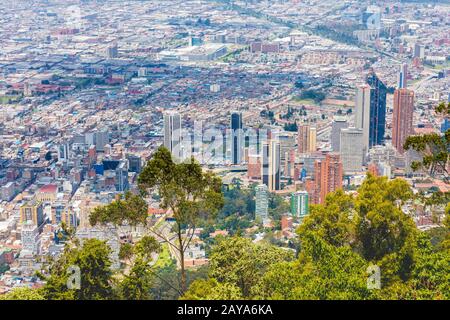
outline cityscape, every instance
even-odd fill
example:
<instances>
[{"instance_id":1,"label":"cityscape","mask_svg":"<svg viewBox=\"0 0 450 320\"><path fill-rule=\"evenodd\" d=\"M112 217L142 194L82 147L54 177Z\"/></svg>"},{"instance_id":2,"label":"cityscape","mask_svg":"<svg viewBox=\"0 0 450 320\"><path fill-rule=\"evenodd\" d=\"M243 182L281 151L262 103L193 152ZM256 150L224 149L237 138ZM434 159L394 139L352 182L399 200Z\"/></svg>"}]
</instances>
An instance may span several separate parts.
<instances>
[{"instance_id":1,"label":"cityscape","mask_svg":"<svg viewBox=\"0 0 450 320\"><path fill-rule=\"evenodd\" d=\"M0 0L0 300L416 300L450 300L450 3L446 1L325 0Z\"/></svg>"}]
</instances>

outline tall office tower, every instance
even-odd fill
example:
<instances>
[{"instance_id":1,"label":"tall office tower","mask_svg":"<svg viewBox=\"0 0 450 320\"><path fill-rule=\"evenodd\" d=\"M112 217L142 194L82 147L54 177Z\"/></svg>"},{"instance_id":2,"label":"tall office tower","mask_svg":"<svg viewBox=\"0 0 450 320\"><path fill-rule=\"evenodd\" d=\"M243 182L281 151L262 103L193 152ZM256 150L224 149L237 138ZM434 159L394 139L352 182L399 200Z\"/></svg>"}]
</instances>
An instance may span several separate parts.
<instances>
[{"instance_id":1,"label":"tall office tower","mask_svg":"<svg viewBox=\"0 0 450 320\"><path fill-rule=\"evenodd\" d=\"M118 47L117 43L114 43L106 48L106 57L109 59L117 58L118 56Z\"/></svg>"},{"instance_id":2,"label":"tall office tower","mask_svg":"<svg viewBox=\"0 0 450 320\"><path fill-rule=\"evenodd\" d=\"M305 153L312 152L316 151L316 128L312 127L308 125L300 125L298 129L298 142L297 140L298 146L298 152L301 153Z\"/></svg>"},{"instance_id":3,"label":"tall office tower","mask_svg":"<svg viewBox=\"0 0 450 320\"><path fill-rule=\"evenodd\" d=\"M270 192L282 189L281 188L280 180L281 174L281 153L280 142L276 140L270 140L269 143L269 163L268 170L269 174L268 179L268 186Z\"/></svg>"},{"instance_id":4,"label":"tall office tower","mask_svg":"<svg viewBox=\"0 0 450 320\"><path fill-rule=\"evenodd\" d=\"M181 154L181 117L179 113L169 111L164 114L164 146L171 152L172 156L178 159L180 158Z\"/></svg>"},{"instance_id":5,"label":"tall office tower","mask_svg":"<svg viewBox=\"0 0 450 320\"><path fill-rule=\"evenodd\" d=\"M405 63L403 63L400 68L400 70L398 76L398 88L401 89L406 89L407 85L408 71L408 65Z\"/></svg>"},{"instance_id":6,"label":"tall office tower","mask_svg":"<svg viewBox=\"0 0 450 320\"><path fill-rule=\"evenodd\" d=\"M311 127L310 130L309 137L308 148L308 152L315 152L316 150L317 131L318 130L314 127Z\"/></svg>"},{"instance_id":7,"label":"tall office tower","mask_svg":"<svg viewBox=\"0 0 450 320\"><path fill-rule=\"evenodd\" d=\"M233 164L240 164L242 161L243 139L242 112L232 112L231 117L230 124L232 137L231 156Z\"/></svg>"},{"instance_id":8,"label":"tall office tower","mask_svg":"<svg viewBox=\"0 0 450 320\"><path fill-rule=\"evenodd\" d=\"M283 175L288 178L292 178L294 176L295 160L295 150L293 149L290 150L285 152L284 168Z\"/></svg>"},{"instance_id":9,"label":"tall office tower","mask_svg":"<svg viewBox=\"0 0 450 320\"><path fill-rule=\"evenodd\" d=\"M94 136L95 139L94 143L96 147L96 151L101 151L101 152L105 151L105 145L107 145L109 143L110 139L109 132L105 130L100 131L96 132Z\"/></svg>"},{"instance_id":10,"label":"tall office tower","mask_svg":"<svg viewBox=\"0 0 450 320\"><path fill-rule=\"evenodd\" d=\"M256 191L255 212L255 218L266 219L268 216L268 189L266 185L265 184L261 184L256 187Z\"/></svg>"},{"instance_id":11,"label":"tall office tower","mask_svg":"<svg viewBox=\"0 0 450 320\"><path fill-rule=\"evenodd\" d=\"M261 157L258 155L249 155L249 158L247 166L247 177L250 179L261 179Z\"/></svg>"},{"instance_id":12,"label":"tall office tower","mask_svg":"<svg viewBox=\"0 0 450 320\"><path fill-rule=\"evenodd\" d=\"M132 154L127 154L126 157L128 161L128 170L131 172L140 173L142 169L142 162L140 157Z\"/></svg>"},{"instance_id":13,"label":"tall office tower","mask_svg":"<svg viewBox=\"0 0 450 320\"><path fill-rule=\"evenodd\" d=\"M410 90L406 89L397 89L394 93L393 121L392 126L392 143L399 153L403 155L404 151L403 146L405 142L407 137L413 133L413 125L414 99L414 92Z\"/></svg>"},{"instance_id":14,"label":"tall office tower","mask_svg":"<svg viewBox=\"0 0 450 320\"><path fill-rule=\"evenodd\" d=\"M128 170L126 166L126 162L121 160L115 170L115 183L116 191L123 192L129 189L128 174Z\"/></svg>"},{"instance_id":15,"label":"tall office tower","mask_svg":"<svg viewBox=\"0 0 450 320\"><path fill-rule=\"evenodd\" d=\"M262 183L266 185L267 186L269 186L269 142L266 141L262 143L261 153L261 171Z\"/></svg>"},{"instance_id":16,"label":"tall office tower","mask_svg":"<svg viewBox=\"0 0 450 320\"><path fill-rule=\"evenodd\" d=\"M372 146L383 144L385 131L386 109L386 100L387 88L372 70L367 77L367 85L358 87L356 95L356 105L355 126L363 130L364 146L366 153Z\"/></svg>"},{"instance_id":17,"label":"tall office tower","mask_svg":"<svg viewBox=\"0 0 450 320\"><path fill-rule=\"evenodd\" d=\"M20 207L20 222L23 223L30 221L36 226L39 227L44 223L44 217L43 206L41 202L33 200L33 201L26 203Z\"/></svg>"},{"instance_id":18,"label":"tall office tower","mask_svg":"<svg viewBox=\"0 0 450 320\"><path fill-rule=\"evenodd\" d=\"M335 152L339 152L340 150L340 133L341 129L348 128L348 123L346 119L344 118L335 118L332 123L331 136L330 135L331 149Z\"/></svg>"},{"instance_id":19,"label":"tall office tower","mask_svg":"<svg viewBox=\"0 0 450 320\"><path fill-rule=\"evenodd\" d=\"M363 153L368 152L369 146L369 141L370 119L370 105L371 89L369 85L363 85L358 87L357 87L355 103L356 110L355 117L355 127L363 130Z\"/></svg>"},{"instance_id":20,"label":"tall office tower","mask_svg":"<svg viewBox=\"0 0 450 320\"><path fill-rule=\"evenodd\" d=\"M340 152L343 166L344 173L349 173L361 171L362 166L364 161L363 146L363 133L362 129L352 128L341 129L340 136L340 144L341 148Z\"/></svg>"},{"instance_id":21,"label":"tall office tower","mask_svg":"<svg viewBox=\"0 0 450 320\"><path fill-rule=\"evenodd\" d=\"M363 13L361 19L362 24L366 26L368 30L379 30L381 27L381 9L380 7L373 5L369 5Z\"/></svg>"},{"instance_id":22,"label":"tall office tower","mask_svg":"<svg viewBox=\"0 0 450 320\"><path fill-rule=\"evenodd\" d=\"M38 227L31 221L27 221L22 225L21 236L22 246L22 250L26 250L29 254L33 255L39 253L40 246L39 231Z\"/></svg>"},{"instance_id":23,"label":"tall office tower","mask_svg":"<svg viewBox=\"0 0 450 320\"><path fill-rule=\"evenodd\" d=\"M309 196L309 203L314 204L320 204L320 190L316 190L317 185L316 185L315 181L309 178L308 177L305 181L305 189L307 192Z\"/></svg>"},{"instance_id":24,"label":"tall office tower","mask_svg":"<svg viewBox=\"0 0 450 320\"><path fill-rule=\"evenodd\" d=\"M301 218L302 218L308 214L309 207L308 203L309 195L308 197L308 192L304 191L297 191L299 192L292 193L291 196L291 202L290 200L291 208L291 214L296 217Z\"/></svg>"},{"instance_id":25,"label":"tall office tower","mask_svg":"<svg viewBox=\"0 0 450 320\"><path fill-rule=\"evenodd\" d=\"M335 153L330 153L326 155L325 160L317 160L315 164L314 181L315 185L314 190L319 193L319 203L323 204L327 195L328 194L342 188L343 166L339 154Z\"/></svg>"}]
</instances>

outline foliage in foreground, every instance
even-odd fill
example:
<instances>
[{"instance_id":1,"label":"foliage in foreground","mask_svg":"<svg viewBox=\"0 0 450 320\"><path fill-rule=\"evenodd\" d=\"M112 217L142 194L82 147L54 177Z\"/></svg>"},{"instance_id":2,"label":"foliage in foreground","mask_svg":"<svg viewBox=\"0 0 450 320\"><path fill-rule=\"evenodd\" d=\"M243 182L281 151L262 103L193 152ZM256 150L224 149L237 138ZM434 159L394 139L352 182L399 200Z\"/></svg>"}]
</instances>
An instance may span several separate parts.
<instances>
[{"instance_id":1,"label":"foliage in foreground","mask_svg":"<svg viewBox=\"0 0 450 320\"><path fill-rule=\"evenodd\" d=\"M203 299L211 298L212 292L218 294L218 284L227 284L239 289L239 296L248 299L450 299L450 251L443 246L432 246L429 235L418 230L411 218L400 209L403 204L413 199L411 188L403 179L389 181L385 178L378 178L369 175L355 196L347 195L340 191L330 194L324 205L312 206L310 214L298 229L301 247L299 255L296 259L274 251L283 249L259 244L237 237L222 239L212 251L208 281L194 282L184 297ZM380 267L380 287L374 289L368 286L370 272L376 267ZM446 227L447 238L450 233L448 223Z\"/></svg>"}]
</instances>

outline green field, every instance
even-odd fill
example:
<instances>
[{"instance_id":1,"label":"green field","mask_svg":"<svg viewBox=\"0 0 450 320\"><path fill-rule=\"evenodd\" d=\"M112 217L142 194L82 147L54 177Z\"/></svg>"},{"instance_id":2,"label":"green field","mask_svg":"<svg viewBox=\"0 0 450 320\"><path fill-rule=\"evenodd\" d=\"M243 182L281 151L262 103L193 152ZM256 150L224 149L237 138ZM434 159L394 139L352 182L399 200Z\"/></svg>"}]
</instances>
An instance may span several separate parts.
<instances>
[{"instance_id":1,"label":"green field","mask_svg":"<svg viewBox=\"0 0 450 320\"><path fill-rule=\"evenodd\" d=\"M155 268L162 268L166 266L171 264L173 259L172 258L170 254L169 245L170 244L165 243L161 245L161 251L158 257L158 259L154 265Z\"/></svg>"},{"instance_id":2,"label":"green field","mask_svg":"<svg viewBox=\"0 0 450 320\"><path fill-rule=\"evenodd\" d=\"M0 96L0 104L7 104L11 102L16 102L20 100L21 96L7 95L3 96Z\"/></svg>"}]
</instances>

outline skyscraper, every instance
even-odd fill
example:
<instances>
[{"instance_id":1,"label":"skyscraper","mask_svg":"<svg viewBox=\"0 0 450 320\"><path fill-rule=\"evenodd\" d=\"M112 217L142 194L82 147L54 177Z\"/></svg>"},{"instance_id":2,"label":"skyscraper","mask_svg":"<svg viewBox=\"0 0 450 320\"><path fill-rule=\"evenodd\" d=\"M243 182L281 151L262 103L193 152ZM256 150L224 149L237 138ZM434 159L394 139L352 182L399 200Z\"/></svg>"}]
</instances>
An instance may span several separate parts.
<instances>
[{"instance_id":1,"label":"skyscraper","mask_svg":"<svg viewBox=\"0 0 450 320\"><path fill-rule=\"evenodd\" d=\"M425 57L425 47L419 43L415 43L414 46L413 54L413 58L417 58L422 59Z\"/></svg>"},{"instance_id":2,"label":"skyscraper","mask_svg":"<svg viewBox=\"0 0 450 320\"><path fill-rule=\"evenodd\" d=\"M117 43L113 43L113 44L107 47L106 50L106 57L109 59L117 58L118 56L118 47Z\"/></svg>"},{"instance_id":3,"label":"skyscraper","mask_svg":"<svg viewBox=\"0 0 450 320\"><path fill-rule=\"evenodd\" d=\"M265 141L262 143L261 154L262 152L261 161L261 171L262 183L266 185L267 186L269 186L269 142Z\"/></svg>"},{"instance_id":4,"label":"skyscraper","mask_svg":"<svg viewBox=\"0 0 450 320\"><path fill-rule=\"evenodd\" d=\"M365 11L363 13L361 19L362 24L366 26L368 30L379 30L381 27L381 8L377 6L373 5L367 7Z\"/></svg>"},{"instance_id":5,"label":"skyscraper","mask_svg":"<svg viewBox=\"0 0 450 320\"><path fill-rule=\"evenodd\" d=\"M408 65L405 63L404 63L400 66L400 70L398 76L398 88L401 89L406 89L407 85L408 69Z\"/></svg>"},{"instance_id":6,"label":"skyscraper","mask_svg":"<svg viewBox=\"0 0 450 320\"><path fill-rule=\"evenodd\" d=\"M344 172L347 173L360 171L363 164L364 159L363 148L363 133L362 129L352 128L345 128L340 130L340 151L343 167Z\"/></svg>"},{"instance_id":7,"label":"skyscraper","mask_svg":"<svg viewBox=\"0 0 450 320\"><path fill-rule=\"evenodd\" d=\"M110 138L109 132L105 129L95 132L94 137L94 143L96 147L96 151L100 151L101 152L105 151L105 145L109 143L110 142L109 138Z\"/></svg>"},{"instance_id":8,"label":"skyscraper","mask_svg":"<svg viewBox=\"0 0 450 320\"><path fill-rule=\"evenodd\" d=\"M316 128L312 127L308 125L300 125L298 129L298 139L297 137L298 151L299 153L303 153L314 152L316 149Z\"/></svg>"},{"instance_id":9,"label":"skyscraper","mask_svg":"<svg viewBox=\"0 0 450 320\"><path fill-rule=\"evenodd\" d=\"M281 190L280 178L281 174L281 153L280 142L276 140L270 140L269 143L269 155L268 174L269 172L268 181L268 185L269 191Z\"/></svg>"},{"instance_id":10,"label":"skyscraper","mask_svg":"<svg viewBox=\"0 0 450 320\"><path fill-rule=\"evenodd\" d=\"M29 220L23 224L22 227L21 233L22 249L28 251L26 252L33 255L39 253L40 246L40 242L38 226L37 226L30 220Z\"/></svg>"},{"instance_id":11,"label":"skyscraper","mask_svg":"<svg viewBox=\"0 0 450 320\"><path fill-rule=\"evenodd\" d=\"M376 75L373 71L367 76L367 85L358 87L356 95L356 105L355 126L363 130L363 143L366 153L370 147L384 143L386 110L386 100L387 88L381 80Z\"/></svg>"},{"instance_id":12,"label":"skyscraper","mask_svg":"<svg viewBox=\"0 0 450 320\"><path fill-rule=\"evenodd\" d=\"M179 159L181 155L180 149L181 147L181 117L179 113L175 112L166 112L164 115L164 146L171 152L172 156Z\"/></svg>"},{"instance_id":13,"label":"skyscraper","mask_svg":"<svg viewBox=\"0 0 450 320\"><path fill-rule=\"evenodd\" d=\"M315 194L314 193L313 197L318 197L319 203L324 203L326 197L328 193L333 192L341 188L342 188L342 184L343 168L340 158L339 154L335 153L329 153L324 160L316 160L315 164L314 181L314 185L313 189Z\"/></svg>"},{"instance_id":14,"label":"skyscraper","mask_svg":"<svg viewBox=\"0 0 450 320\"><path fill-rule=\"evenodd\" d=\"M341 129L346 128L348 127L348 123L346 119L344 118L335 118L332 123L331 136L330 135L331 149L335 152L339 152L340 150L340 133Z\"/></svg>"},{"instance_id":15,"label":"skyscraper","mask_svg":"<svg viewBox=\"0 0 450 320\"><path fill-rule=\"evenodd\" d=\"M69 158L69 144L67 143L65 143L58 146L58 160L62 162L67 162Z\"/></svg>"},{"instance_id":16,"label":"skyscraper","mask_svg":"<svg viewBox=\"0 0 450 320\"><path fill-rule=\"evenodd\" d=\"M256 187L256 191L255 212L255 218L266 219L268 216L268 189L266 185L265 184L261 184Z\"/></svg>"},{"instance_id":17,"label":"skyscraper","mask_svg":"<svg viewBox=\"0 0 450 320\"><path fill-rule=\"evenodd\" d=\"M367 80L372 89L371 94L370 123L371 124L369 132L369 147L376 145L380 145L384 143L385 128L386 112L386 100L387 88L383 82L378 78L374 72L373 72L368 75Z\"/></svg>"},{"instance_id":18,"label":"skyscraper","mask_svg":"<svg viewBox=\"0 0 450 320\"><path fill-rule=\"evenodd\" d=\"M406 89L397 89L394 93L394 99L392 131L392 143L399 153L403 154L404 152L403 146L405 142L407 137L412 134L413 130L413 126L414 96L414 92L410 90Z\"/></svg>"},{"instance_id":19,"label":"skyscraper","mask_svg":"<svg viewBox=\"0 0 450 320\"><path fill-rule=\"evenodd\" d=\"M242 161L243 138L242 123L242 112L232 112L231 114L230 125L232 133L231 141L232 141L231 152L232 164L240 164Z\"/></svg>"},{"instance_id":20,"label":"skyscraper","mask_svg":"<svg viewBox=\"0 0 450 320\"><path fill-rule=\"evenodd\" d=\"M132 154L127 154L126 157L128 161L128 167L130 172L140 173L142 168L142 162L140 157Z\"/></svg>"},{"instance_id":21,"label":"skyscraper","mask_svg":"<svg viewBox=\"0 0 450 320\"><path fill-rule=\"evenodd\" d=\"M307 192L305 191L297 191L299 192L292 193L291 196L291 214L296 217L302 218L308 214L309 207L308 202L309 197Z\"/></svg>"}]
</instances>

